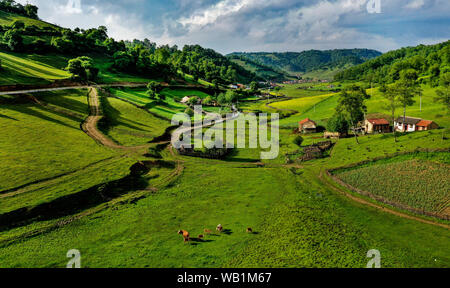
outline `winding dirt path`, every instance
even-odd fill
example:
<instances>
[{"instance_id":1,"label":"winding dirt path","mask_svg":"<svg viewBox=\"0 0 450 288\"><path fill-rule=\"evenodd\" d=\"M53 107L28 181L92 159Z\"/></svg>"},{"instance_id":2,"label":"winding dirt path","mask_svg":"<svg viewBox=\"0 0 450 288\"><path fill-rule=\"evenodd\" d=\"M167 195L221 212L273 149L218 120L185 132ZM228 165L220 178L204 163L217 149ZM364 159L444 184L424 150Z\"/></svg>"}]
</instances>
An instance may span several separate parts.
<instances>
[{"instance_id":1,"label":"winding dirt path","mask_svg":"<svg viewBox=\"0 0 450 288\"><path fill-rule=\"evenodd\" d=\"M100 107L100 103L98 94L98 90L94 87L90 87L88 100L90 111L90 115L81 126L83 131L89 136L97 142L102 145L106 147L118 150L127 150L134 151L147 148L151 145L148 144L139 146L130 147L119 145L99 131L97 127L99 121L103 118L103 114Z\"/></svg>"},{"instance_id":2,"label":"winding dirt path","mask_svg":"<svg viewBox=\"0 0 450 288\"><path fill-rule=\"evenodd\" d=\"M342 188L334 186L325 178L325 174L323 169L320 173L319 178L324 185L333 190L345 196L353 201L382 211L402 218L417 221L423 223L432 225L448 229L450 229L450 225L448 225L428 220L410 215L408 214L393 210L371 202L364 199L356 196L346 191Z\"/></svg>"}]
</instances>

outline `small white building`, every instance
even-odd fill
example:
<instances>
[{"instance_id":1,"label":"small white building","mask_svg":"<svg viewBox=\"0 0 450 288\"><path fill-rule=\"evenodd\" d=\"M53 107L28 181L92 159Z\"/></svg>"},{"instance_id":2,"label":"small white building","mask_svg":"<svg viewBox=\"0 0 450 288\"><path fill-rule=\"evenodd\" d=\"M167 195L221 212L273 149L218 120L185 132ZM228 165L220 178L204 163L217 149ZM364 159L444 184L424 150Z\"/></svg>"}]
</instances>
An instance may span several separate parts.
<instances>
[{"instance_id":1,"label":"small white building","mask_svg":"<svg viewBox=\"0 0 450 288\"><path fill-rule=\"evenodd\" d=\"M190 98L191 97L185 96L181 101L182 104L185 104L189 102Z\"/></svg>"},{"instance_id":2,"label":"small white building","mask_svg":"<svg viewBox=\"0 0 450 288\"><path fill-rule=\"evenodd\" d=\"M417 124L423 120L419 118L409 117L403 118L405 117L399 117L395 122L395 129L396 131L407 132L413 132L417 131Z\"/></svg>"}]
</instances>

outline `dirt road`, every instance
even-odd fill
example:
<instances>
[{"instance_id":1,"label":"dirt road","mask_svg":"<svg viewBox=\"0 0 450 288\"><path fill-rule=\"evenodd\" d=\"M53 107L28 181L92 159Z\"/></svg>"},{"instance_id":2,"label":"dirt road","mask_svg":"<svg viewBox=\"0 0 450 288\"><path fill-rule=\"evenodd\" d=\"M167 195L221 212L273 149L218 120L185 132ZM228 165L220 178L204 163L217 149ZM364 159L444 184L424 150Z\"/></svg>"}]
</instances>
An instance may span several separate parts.
<instances>
[{"instance_id":1,"label":"dirt road","mask_svg":"<svg viewBox=\"0 0 450 288\"><path fill-rule=\"evenodd\" d=\"M148 144L140 146L128 147L120 145L116 143L98 130L98 122L102 119L103 115L100 107L100 103L97 89L93 87L89 87L89 96L88 100L90 111L90 115L82 125L82 130L89 136L97 142L102 145L113 149L124 150L130 150L134 151L147 148L150 146Z\"/></svg>"}]
</instances>

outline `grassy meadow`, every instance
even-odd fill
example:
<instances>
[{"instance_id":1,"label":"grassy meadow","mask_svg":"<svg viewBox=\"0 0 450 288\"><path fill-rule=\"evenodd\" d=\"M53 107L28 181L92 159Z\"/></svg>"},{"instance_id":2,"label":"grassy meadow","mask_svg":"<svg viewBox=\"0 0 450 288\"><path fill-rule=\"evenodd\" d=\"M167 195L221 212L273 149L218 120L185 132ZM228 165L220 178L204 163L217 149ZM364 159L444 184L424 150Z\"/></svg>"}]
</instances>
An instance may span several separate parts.
<instances>
[{"instance_id":1,"label":"grassy meadow","mask_svg":"<svg viewBox=\"0 0 450 288\"><path fill-rule=\"evenodd\" d=\"M422 149L450 148L450 142L443 139L441 130L401 135L396 144L392 135L376 135L361 137L359 146L353 138L339 139L328 157L302 163L286 164L286 155L294 155L292 161L301 154L302 147L295 145L290 124L306 116L325 123L336 104L336 94L324 93L297 95L293 99L269 104L277 109L296 110L297 114L281 120L279 156L272 160L261 160L261 149L235 149L225 160L211 160L181 156L166 145L148 144L160 157L133 150L112 150L99 145L80 130L80 125L88 115L87 89L36 93L35 98L48 106L43 107L15 96L2 98L4 102L0 107L0 126L4 132L0 137L0 167L4 172L0 177L0 223L9 213L17 216L14 227L0 226L0 267L65 267L67 250L75 249L81 250L83 267L347 267L363 268L367 262L366 253L371 249L381 250L383 267L450 267L449 230L444 228L400 217L353 201L340 193L340 187L325 175L324 171L367 160ZM105 117L100 124L101 131L119 144L129 147L146 144L164 133L170 122L164 119L187 108L177 102L184 96L195 95L205 98L201 91L164 89L165 103L155 103L146 96L145 89L123 88L110 90L115 97L101 97L101 103ZM28 219L22 223L17 222L19 209L24 208L31 217L33 211L46 205L63 208L57 211L50 209L44 217ZM267 101L241 103L246 110L273 112L278 111L266 106ZM137 178L129 177L135 163L151 162L151 168ZM196 239L206 228L213 230L220 222L225 228L223 233L214 233L201 240ZM177 233L179 229L188 230L194 240L186 245ZM305 135L304 146L321 141L319 134ZM435 202L425 202L429 208L444 198L433 197ZM439 165L424 161L423 165L438 165L440 178L444 174ZM397 165L406 165L405 169L420 169L399 161ZM445 182L439 182L439 186L445 198ZM366 169L384 169L375 165ZM245 233L249 226L255 233ZM235 128L238 135L245 132Z\"/></svg>"}]
</instances>

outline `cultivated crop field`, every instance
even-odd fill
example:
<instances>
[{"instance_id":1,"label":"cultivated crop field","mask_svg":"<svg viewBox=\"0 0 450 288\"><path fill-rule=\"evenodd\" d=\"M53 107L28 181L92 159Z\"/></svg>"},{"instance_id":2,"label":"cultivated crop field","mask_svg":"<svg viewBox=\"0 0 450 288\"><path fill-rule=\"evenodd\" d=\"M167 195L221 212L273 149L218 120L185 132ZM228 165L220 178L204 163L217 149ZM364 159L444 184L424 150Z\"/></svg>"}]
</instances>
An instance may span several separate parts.
<instances>
[{"instance_id":1,"label":"cultivated crop field","mask_svg":"<svg viewBox=\"0 0 450 288\"><path fill-rule=\"evenodd\" d=\"M337 174L338 178L354 187L391 201L424 211L438 214L444 212L450 203L450 180L448 176L450 164L434 161L429 161L421 159L413 159L404 161L396 162L353 169Z\"/></svg>"}]
</instances>

